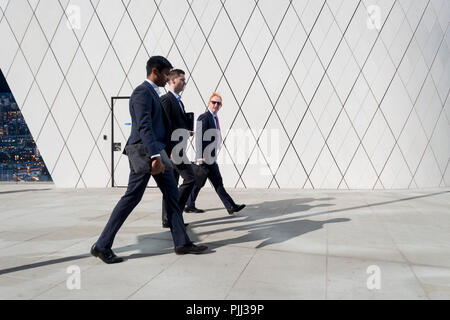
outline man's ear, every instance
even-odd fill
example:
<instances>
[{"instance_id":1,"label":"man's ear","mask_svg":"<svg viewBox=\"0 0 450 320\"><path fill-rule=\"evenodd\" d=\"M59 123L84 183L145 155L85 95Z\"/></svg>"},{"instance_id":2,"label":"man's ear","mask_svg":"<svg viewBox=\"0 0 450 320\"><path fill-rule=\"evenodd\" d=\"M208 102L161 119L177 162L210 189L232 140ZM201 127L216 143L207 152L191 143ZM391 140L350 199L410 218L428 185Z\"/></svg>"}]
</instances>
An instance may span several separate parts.
<instances>
[{"instance_id":1,"label":"man's ear","mask_svg":"<svg viewBox=\"0 0 450 320\"><path fill-rule=\"evenodd\" d=\"M152 73L153 73L159 76L160 74L159 70L155 67L152 68Z\"/></svg>"}]
</instances>

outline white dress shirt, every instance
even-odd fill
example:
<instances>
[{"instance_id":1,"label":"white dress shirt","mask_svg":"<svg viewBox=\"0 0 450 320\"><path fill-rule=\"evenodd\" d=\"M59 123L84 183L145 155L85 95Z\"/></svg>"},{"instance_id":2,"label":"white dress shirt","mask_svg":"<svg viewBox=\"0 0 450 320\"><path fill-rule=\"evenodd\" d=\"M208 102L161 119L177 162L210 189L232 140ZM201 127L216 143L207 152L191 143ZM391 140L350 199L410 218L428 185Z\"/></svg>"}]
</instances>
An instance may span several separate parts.
<instances>
[{"instance_id":1,"label":"white dress shirt","mask_svg":"<svg viewBox=\"0 0 450 320\"><path fill-rule=\"evenodd\" d=\"M177 100L181 110L182 110L182 113L185 114L185 110L184 110L182 105L181 102L181 96L174 92L175 91L169 90L175 97Z\"/></svg>"},{"instance_id":2,"label":"white dress shirt","mask_svg":"<svg viewBox=\"0 0 450 320\"><path fill-rule=\"evenodd\" d=\"M160 91L158 86L154 83L148 79L145 80L149 83L150 83L153 88L157 94L159 97L160 95Z\"/></svg>"}]
</instances>

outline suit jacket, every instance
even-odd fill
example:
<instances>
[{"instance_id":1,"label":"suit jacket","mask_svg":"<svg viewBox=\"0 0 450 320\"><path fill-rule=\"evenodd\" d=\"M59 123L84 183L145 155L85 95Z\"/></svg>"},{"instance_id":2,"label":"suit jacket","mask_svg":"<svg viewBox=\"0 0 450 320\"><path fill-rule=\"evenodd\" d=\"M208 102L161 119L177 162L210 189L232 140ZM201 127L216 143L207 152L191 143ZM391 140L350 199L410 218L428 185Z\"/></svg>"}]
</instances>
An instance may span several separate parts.
<instances>
[{"instance_id":1,"label":"suit jacket","mask_svg":"<svg viewBox=\"0 0 450 320\"><path fill-rule=\"evenodd\" d=\"M161 97L161 102L164 110L170 122L171 126L170 130L170 134L177 129L181 129L188 130L188 120L185 113L184 114L176 98L170 91ZM170 138L166 147L166 151L168 155L170 155L175 145L181 141L181 137L179 141L172 141ZM186 141L185 141L187 146L187 139Z\"/></svg>"},{"instance_id":2,"label":"suit jacket","mask_svg":"<svg viewBox=\"0 0 450 320\"><path fill-rule=\"evenodd\" d=\"M196 135L195 142L196 140L196 158L198 159L202 158L206 159L206 163L210 164L214 163L217 157L218 137L219 137L217 128L216 127L213 116L209 110L199 116L197 120Z\"/></svg>"},{"instance_id":3,"label":"suit jacket","mask_svg":"<svg viewBox=\"0 0 450 320\"><path fill-rule=\"evenodd\" d=\"M141 143L146 147L149 157L158 154L164 149L168 142L170 135L170 123L163 110L160 99L150 83L146 81L135 89L130 98L129 109L132 120L132 124L131 133L126 145Z\"/></svg>"}]
</instances>

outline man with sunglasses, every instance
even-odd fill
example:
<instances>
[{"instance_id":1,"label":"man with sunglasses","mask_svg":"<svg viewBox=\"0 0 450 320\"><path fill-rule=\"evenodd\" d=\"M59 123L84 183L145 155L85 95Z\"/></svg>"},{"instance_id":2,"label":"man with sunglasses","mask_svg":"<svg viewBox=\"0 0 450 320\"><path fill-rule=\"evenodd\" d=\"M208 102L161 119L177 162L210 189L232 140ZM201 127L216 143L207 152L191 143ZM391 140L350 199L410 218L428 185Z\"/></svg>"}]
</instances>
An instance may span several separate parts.
<instances>
[{"instance_id":1,"label":"man with sunglasses","mask_svg":"<svg viewBox=\"0 0 450 320\"><path fill-rule=\"evenodd\" d=\"M223 180L216 160L218 151L221 147L222 143L222 137L218 113L222 106L222 97L217 93L213 93L209 100L208 107L208 111L199 116L197 121L196 136L196 159L207 172L207 177L212 184L214 188L230 215L240 211L246 206L243 204L237 205L225 189L223 185ZM201 189L195 184L193 189L186 205L185 212L195 212L195 201Z\"/></svg>"}]
</instances>

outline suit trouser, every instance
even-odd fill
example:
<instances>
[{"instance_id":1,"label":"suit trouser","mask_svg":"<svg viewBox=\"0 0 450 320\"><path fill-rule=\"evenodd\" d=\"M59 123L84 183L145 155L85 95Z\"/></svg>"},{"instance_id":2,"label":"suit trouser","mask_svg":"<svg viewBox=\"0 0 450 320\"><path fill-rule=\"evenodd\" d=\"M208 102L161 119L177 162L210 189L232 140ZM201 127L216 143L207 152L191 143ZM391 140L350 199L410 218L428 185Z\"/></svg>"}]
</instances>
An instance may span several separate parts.
<instances>
[{"instance_id":1,"label":"suit trouser","mask_svg":"<svg viewBox=\"0 0 450 320\"><path fill-rule=\"evenodd\" d=\"M103 231L96 244L100 250L111 249L116 235L122 225L129 215L141 200L146 188L151 175L149 174L136 174L130 164L130 172L128 186L126 193L119 201L115 207ZM163 199L167 204L167 214L169 222L171 226L170 230L171 232L175 247L180 247L192 243L187 235L180 209L178 205L178 190L172 170L166 170L164 173L153 176L156 182L163 195Z\"/></svg>"},{"instance_id":2,"label":"suit trouser","mask_svg":"<svg viewBox=\"0 0 450 320\"><path fill-rule=\"evenodd\" d=\"M202 164L208 172L207 177L214 187L216 192L226 208L229 209L237 205L235 203L233 200L229 194L228 194L223 185L223 180L219 168L218 164L215 162L210 165L206 164ZM186 204L186 206L191 208L195 207L195 202L198 195L201 189L196 185L194 185L193 189Z\"/></svg>"},{"instance_id":3,"label":"suit trouser","mask_svg":"<svg viewBox=\"0 0 450 320\"><path fill-rule=\"evenodd\" d=\"M178 190L179 194L178 202L180 210L181 210L181 214L192 191L194 187L196 181L194 173L191 164L182 163L179 165L174 165L175 171L174 169L175 181L178 181L180 174L183 179L183 183L180 185ZM163 198L162 209L162 219L163 223L168 223L167 205Z\"/></svg>"}]
</instances>

